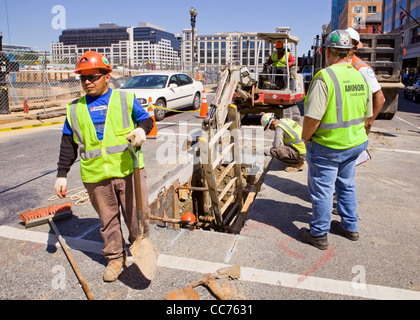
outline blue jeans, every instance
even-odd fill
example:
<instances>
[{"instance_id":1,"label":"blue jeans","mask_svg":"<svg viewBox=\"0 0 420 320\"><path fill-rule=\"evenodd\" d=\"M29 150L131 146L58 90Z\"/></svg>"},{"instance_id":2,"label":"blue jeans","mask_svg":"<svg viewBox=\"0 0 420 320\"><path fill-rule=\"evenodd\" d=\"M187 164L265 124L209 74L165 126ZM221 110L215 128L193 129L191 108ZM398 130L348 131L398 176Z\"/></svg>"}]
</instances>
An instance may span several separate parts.
<instances>
[{"instance_id":1,"label":"blue jeans","mask_svg":"<svg viewBox=\"0 0 420 320\"><path fill-rule=\"evenodd\" d=\"M354 180L356 168L356 160L361 153L368 148L368 141L358 146L345 150L338 150L329 148L312 141L307 147L308 179L308 187L312 202L312 219L310 223L310 233L314 236L319 236L328 233L330 229L331 216L333 207L333 195L335 189L337 198L337 211L341 218L341 226L346 230L352 232L358 232L358 221L359 217L356 211L357 207L357 200L356 185Z\"/></svg>"}]
</instances>

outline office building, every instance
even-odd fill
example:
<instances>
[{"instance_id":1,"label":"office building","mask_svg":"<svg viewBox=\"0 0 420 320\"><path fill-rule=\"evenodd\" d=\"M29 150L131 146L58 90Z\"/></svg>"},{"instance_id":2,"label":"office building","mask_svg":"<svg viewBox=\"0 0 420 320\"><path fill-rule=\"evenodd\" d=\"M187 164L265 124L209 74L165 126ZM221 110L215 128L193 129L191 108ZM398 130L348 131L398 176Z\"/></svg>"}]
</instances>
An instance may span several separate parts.
<instances>
[{"instance_id":1,"label":"office building","mask_svg":"<svg viewBox=\"0 0 420 320\"><path fill-rule=\"evenodd\" d=\"M115 24L102 24L97 28L85 28L64 30L59 38L59 42L51 43L51 51L53 59L57 61L69 59L71 64L86 51L96 51L107 56L113 66L122 65L130 68L157 69L168 69L180 64L180 45L179 41L173 34L166 32L164 28L148 23L143 22L137 27L122 27Z\"/></svg>"},{"instance_id":2,"label":"office building","mask_svg":"<svg viewBox=\"0 0 420 320\"><path fill-rule=\"evenodd\" d=\"M382 25L384 33L404 33L404 46L406 53L403 59L403 68L412 68L417 70L415 72L420 73L420 1L412 0L383 0L382 17L383 25Z\"/></svg>"},{"instance_id":3,"label":"office building","mask_svg":"<svg viewBox=\"0 0 420 320\"><path fill-rule=\"evenodd\" d=\"M195 57L195 62L196 70L210 72L218 69L222 65L236 64L245 65L253 72L258 68L262 68L263 64L267 61L270 55L271 49L270 45L256 38L257 32L237 32L217 33L213 35L198 35L195 29ZM186 69L191 73L192 61L192 29L182 29L182 40L181 58Z\"/></svg>"},{"instance_id":4,"label":"office building","mask_svg":"<svg viewBox=\"0 0 420 320\"><path fill-rule=\"evenodd\" d=\"M329 27L329 28L331 31L335 30L339 28L339 18L343 10L346 3L346 0L332 0L331 11L331 24Z\"/></svg>"},{"instance_id":5,"label":"office building","mask_svg":"<svg viewBox=\"0 0 420 320\"><path fill-rule=\"evenodd\" d=\"M381 32L381 20L382 4L382 0L377 1L369 0L348 0L345 4L344 8L339 18L339 29L346 29L351 27L361 33L376 33Z\"/></svg>"}]
</instances>

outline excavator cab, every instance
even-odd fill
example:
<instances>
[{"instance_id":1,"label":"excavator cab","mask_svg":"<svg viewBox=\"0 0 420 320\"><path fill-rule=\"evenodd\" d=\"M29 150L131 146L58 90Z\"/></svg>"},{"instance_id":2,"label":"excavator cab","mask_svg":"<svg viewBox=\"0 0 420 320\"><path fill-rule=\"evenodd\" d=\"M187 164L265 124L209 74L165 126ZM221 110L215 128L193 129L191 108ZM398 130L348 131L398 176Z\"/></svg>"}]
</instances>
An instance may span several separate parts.
<instances>
[{"instance_id":1,"label":"excavator cab","mask_svg":"<svg viewBox=\"0 0 420 320\"><path fill-rule=\"evenodd\" d=\"M261 95L269 99L266 101L260 101L264 104L273 105L273 104L284 105L294 104L303 100L305 95L303 76L298 74L296 64L289 66L287 59L288 55L286 55L286 66L283 68L278 68L270 66L266 66L256 77L258 84L256 91L260 91ZM290 28L277 28L277 33L258 33L257 37L266 43L270 44L271 48L270 55L275 51L275 44L279 41L283 42L283 46L287 53L292 55L297 63L298 57L298 48L299 38L294 36L290 35ZM275 101L271 101L273 97Z\"/></svg>"}]
</instances>

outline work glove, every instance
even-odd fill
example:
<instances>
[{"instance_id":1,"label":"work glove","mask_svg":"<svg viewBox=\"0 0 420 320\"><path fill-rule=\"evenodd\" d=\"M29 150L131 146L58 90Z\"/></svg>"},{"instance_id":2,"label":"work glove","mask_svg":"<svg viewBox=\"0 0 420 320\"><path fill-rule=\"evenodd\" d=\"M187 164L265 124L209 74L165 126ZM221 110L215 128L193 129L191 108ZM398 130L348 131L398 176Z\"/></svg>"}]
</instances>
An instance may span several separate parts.
<instances>
[{"instance_id":1,"label":"work glove","mask_svg":"<svg viewBox=\"0 0 420 320\"><path fill-rule=\"evenodd\" d=\"M67 187L67 179L65 178L57 178L56 182L54 186L57 196L62 199L66 197Z\"/></svg>"},{"instance_id":2,"label":"work glove","mask_svg":"<svg viewBox=\"0 0 420 320\"><path fill-rule=\"evenodd\" d=\"M127 138L127 140L130 140L134 148L135 147L141 147L144 142L146 142L146 135L145 131L141 128L138 128L131 132Z\"/></svg>"}]
</instances>

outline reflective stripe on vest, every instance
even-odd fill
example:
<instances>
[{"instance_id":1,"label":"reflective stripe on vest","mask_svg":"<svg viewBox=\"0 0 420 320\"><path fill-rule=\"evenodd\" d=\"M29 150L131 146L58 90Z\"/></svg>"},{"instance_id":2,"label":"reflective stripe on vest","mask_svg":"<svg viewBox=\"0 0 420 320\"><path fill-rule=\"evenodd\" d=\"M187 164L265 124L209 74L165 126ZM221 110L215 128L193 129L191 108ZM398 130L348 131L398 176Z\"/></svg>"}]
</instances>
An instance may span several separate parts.
<instances>
[{"instance_id":1,"label":"reflective stripe on vest","mask_svg":"<svg viewBox=\"0 0 420 320\"><path fill-rule=\"evenodd\" d=\"M287 62L288 64L288 59L290 54L289 52L285 53L283 57L280 59L278 59L278 53L277 51L276 51L272 53L271 58L273 62L272 66L273 65L275 67L286 67ZM287 58L286 60L286 56L287 54ZM275 59L276 57L277 59Z\"/></svg>"},{"instance_id":2,"label":"reflective stripe on vest","mask_svg":"<svg viewBox=\"0 0 420 320\"><path fill-rule=\"evenodd\" d=\"M368 64L356 56L354 55L352 59L352 65L355 69L359 71L361 67L367 67L371 68Z\"/></svg>"},{"instance_id":3,"label":"reflective stripe on vest","mask_svg":"<svg viewBox=\"0 0 420 320\"><path fill-rule=\"evenodd\" d=\"M319 127L323 129L331 129L346 128L350 127L354 125L358 125L364 122L364 118L353 119L349 121L343 121L343 102L342 95L339 82L334 72L331 68L326 68L325 70L331 78L334 86L335 92L336 101L337 123L321 123ZM368 96L366 104L369 104L370 88L365 77L363 77L368 91Z\"/></svg>"},{"instance_id":4,"label":"reflective stripe on vest","mask_svg":"<svg viewBox=\"0 0 420 320\"><path fill-rule=\"evenodd\" d=\"M79 149L80 157L85 160L100 157L102 153L101 149L86 151L86 146L82 136L79 124L77 120L77 111L78 99L72 103L71 110L71 115L73 130L79 144ZM121 109L123 120L123 127L126 128L130 126L129 114L128 110L127 99L127 92L120 91ZM129 149L127 145L118 146L108 147L106 149L107 154L115 154L123 152Z\"/></svg>"},{"instance_id":5,"label":"reflective stripe on vest","mask_svg":"<svg viewBox=\"0 0 420 320\"><path fill-rule=\"evenodd\" d=\"M288 139L284 139L284 144L287 146L292 146L301 154L305 154L306 152L306 147L302 139L300 134L293 129L289 124L288 122L292 123L293 120L289 119L281 119L277 125L277 127L280 127L284 130L290 135L288 136L292 136L292 140Z\"/></svg>"}]
</instances>

